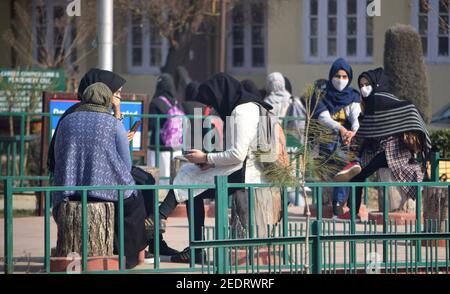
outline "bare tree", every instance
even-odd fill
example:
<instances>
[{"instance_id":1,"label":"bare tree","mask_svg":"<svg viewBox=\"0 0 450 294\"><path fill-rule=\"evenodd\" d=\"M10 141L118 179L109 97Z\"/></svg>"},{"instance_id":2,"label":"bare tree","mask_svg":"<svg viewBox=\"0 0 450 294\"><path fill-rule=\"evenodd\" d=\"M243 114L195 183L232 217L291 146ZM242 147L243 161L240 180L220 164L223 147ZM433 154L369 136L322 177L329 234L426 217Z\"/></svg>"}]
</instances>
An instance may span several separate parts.
<instances>
[{"instance_id":1,"label":"bare tree","mask_svg":"<svg viewBox=\"0 0 450 294\"><path fill-rule=\"evenodd\" d=\"M133 15L140 16L143 22L145 18L149 21L152 31L167 39L168 40L169 48L165 64L162 65L161 72L165 72L174 75L178 66L185 64L188 59L190 46L191 47L194 35L207 34L211 36L219 36L219 22L221 14L230 12L236 6L244 3L248 3L262 5L266 11L269 6L269 1L271 4L270 15L280 7L285 0L268 1L264 0L136 0L132 1L126 0L116 0L116 8L124 12L131 12ZM225 1L225 11L220 10L222 1Z\"/></svg>"},{"instance_id":2,"label":"bare tree","mask_svg":"<svg viewBox=\"0 0 450 294\"><path fill-rule=\"evenodd\" d=\"M53 14L53 26L50 27L51 22L50 17L47 13L47 2L43 0L37 0L34 8L30 2L23 6L18 2L14 2L14 12L15 16L11 24L11 28L3 32L3 38L12 48L24 67L36 67L45 69L58 68L64 68L67 77L72 78L78 74L78 66L96 49L92 45L92 41L95 37L96 26L92 24L92 20L95 19L96 11L95 1L89 0L83 2L82 9L82 16L78 17L74 17L66 15L66 7L62 6L55 7ZM33 24L33 8L35 21ZM53 30L49 35L49 30ZM37 49L34 53L33 48Z\"/></svg>"},{"instance_id":3,"label":"bare tree","mask_svg":"<svg viewBox=\"0 0 450 294\"><path fill-rule=\"evenodd\" d=\"M218 8L215 0L136 0L132 1L126 0L118 0L115 4L117 8L125 12L131 12L133 16L138 16L142 22L146 19L149 21L152 32L156 35L166 38L168 40L169 48L166 63L162 66L161 71L174 75L176 71L176 67L183 64L188 58L189 50L193 36L199 33L201 26L206 24L219 14Z\"/></svg>"},{"instance_id":4,"label":"bare tree","mask_svg":"<svg viewBox=\"0 0 450 294\"><path fill-rule=\"evenodd\" d=\"M16 58L15 67L20 70L33 68L46 69L63 69L65 73L67 89L69 91L76 91L76 77L79 66L96 47L90 45L95 35L95 27L91 23L95 15L95 1L91 0L83 2L83 17L68 17L65 6L55 6L52 11L52 16L48 15L48 2L44 0L37 0L34 6L31 1L22 5L18 0L13 2L14 13L10 28L2 32L2 39L11 46ZM6 97L9 113L19 104L21 109L28 113L35 112L41 100L42 92L54 90L54 85L48 85L43 88L38 81L30 84L28 89L24 90L19 84L8 84L4 81L1 81ZM25 136L30 135L31 116L27 115L26 119ZM14 118L9 117L9 135L14 136ZM25 143L25 158L24 163L26 167L29 143ZM27 97L25 104L20 97Z\"/></svg>"}]
</instances>

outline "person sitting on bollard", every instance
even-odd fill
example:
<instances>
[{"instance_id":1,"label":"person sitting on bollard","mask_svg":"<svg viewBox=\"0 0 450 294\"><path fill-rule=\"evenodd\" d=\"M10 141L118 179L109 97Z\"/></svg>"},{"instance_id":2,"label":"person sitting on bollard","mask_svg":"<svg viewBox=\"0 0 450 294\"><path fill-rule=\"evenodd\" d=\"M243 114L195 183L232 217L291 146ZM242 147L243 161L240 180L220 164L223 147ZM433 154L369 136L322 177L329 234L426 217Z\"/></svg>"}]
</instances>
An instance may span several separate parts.
<instances>
[{"instance_id":1,"label":"person sitting on bollard","mask_svg":"<svg viewBox=\"0 0 450 294\"><path fill-rule=\"evenodd\" d=\"M74 107L60 122L55 136L54 151L54 166L53 185L58 186L105 186L136 185L131 173L131 164L128 135L122 122L110 113L113 107L120 110L120 96L114 95L110 88L103 83L98 82L88 86L81 96L81 102ZM147 245L144 222L146 211L143 197L141 191L129 190L124 191L124 220L119 220L119 193L115 190L94 190L88 192L88 202L113 202L115 209L114 236L114 251L118 253L119 243L118 233L120 221L124 222L124 249L126 260L126 268L132 268L144 260L144 250ZM59 207L64 201L81 201L81 193L73 191L54 192L53 199L53 215L57 220Z\"/></svg>"}]
</instances>

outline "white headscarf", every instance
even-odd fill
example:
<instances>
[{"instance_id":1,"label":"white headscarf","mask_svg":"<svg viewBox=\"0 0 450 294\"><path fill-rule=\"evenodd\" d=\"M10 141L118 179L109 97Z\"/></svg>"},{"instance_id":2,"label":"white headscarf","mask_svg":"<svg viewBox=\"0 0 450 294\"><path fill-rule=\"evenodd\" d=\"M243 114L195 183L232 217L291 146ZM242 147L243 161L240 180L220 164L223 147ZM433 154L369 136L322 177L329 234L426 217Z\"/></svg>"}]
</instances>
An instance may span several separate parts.
<instances>
[{"instance_id":1,"label":"white headscarf","mask_svg":"<svg viewBox=\"0 0 450 294\"><path fill-rule=\"evenodd\" d=\"M291 101L291 94L286 90L285 85L285 80L282 74L278 72L275 72L268 75L266 81L266 85L267 95L265 101L273 106L273 112L276 116L280 117L284 117L289 106Z\"/></svg>"}]
</instances>

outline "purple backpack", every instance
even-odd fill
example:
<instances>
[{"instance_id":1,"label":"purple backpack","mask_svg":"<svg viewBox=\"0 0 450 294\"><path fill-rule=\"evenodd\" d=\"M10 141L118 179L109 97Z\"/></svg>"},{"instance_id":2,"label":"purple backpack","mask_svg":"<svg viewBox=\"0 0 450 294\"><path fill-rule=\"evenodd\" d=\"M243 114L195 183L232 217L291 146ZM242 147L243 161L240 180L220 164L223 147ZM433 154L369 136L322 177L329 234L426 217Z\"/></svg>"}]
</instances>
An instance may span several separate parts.
<instances>
[{"instance_id":1,"label":"purple backpack","mask_svg":"<svg viewBox=\"0 0 450 294\"><path fill-rule=\"evenodd\" d=\"M182 146L183 142L183 117L168 117L161 130L160 134L163 145L167 147L178 148ZM172 105L168 99L163 96L158 97L166 104L169 106L168 115L177 115L182 116L186 114L175 105Z\"/></svg>"}]
</instances>

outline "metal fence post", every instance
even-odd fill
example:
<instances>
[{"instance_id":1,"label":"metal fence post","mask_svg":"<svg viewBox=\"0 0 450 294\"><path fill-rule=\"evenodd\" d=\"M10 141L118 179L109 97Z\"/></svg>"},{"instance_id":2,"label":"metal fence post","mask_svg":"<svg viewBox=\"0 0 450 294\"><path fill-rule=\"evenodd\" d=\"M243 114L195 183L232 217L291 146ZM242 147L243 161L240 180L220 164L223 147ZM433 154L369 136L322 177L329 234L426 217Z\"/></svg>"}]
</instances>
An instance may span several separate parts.
<instances>
[{"instance_id":1,"label":"metal fence post","mask_svg":"<svg viewBox=\"0 0 450 294\"><path fill-rule=\"evenodd\" d=\"M87 272L88 259L88 221L87 194L87 190L83 190L82 193L82 209L81 213L82 219L82 270L83 272Z\"/></svg>"},{"instance_id":2,"label":"metal fence post","mask_svg":"<svg viewBox=\"0 0 450 294\"><path fill-rule=\"evenodd\" d=\"M219 176L215 178L216 193L215 206L216 219L215 219L216 237L215 235L216 240L222 240L226 239L227 228L228 222L228 197L227 180L228 180L226 176ZM218 274L224 274L226 271L226 256L224 247L218 247L216 253L215 257L217 261L216 263L217 267L216 272Z\"/></svg>"},{"instance_id":3,"label":"metal fence post","mask_svg":"<svg viewBox=\"0 0 450 294\"><path fill-rule=\"evenodd\" d=\"M356 188L354 184L351 187L351 215L350 232L352 236L356 234ZM350 274L352 271L352 267L354 271L355 274L356 272L356 250L357 246L356 245L356 241L350 241L350 246L349 250L350 254Z\"/></svg>"},{"instance_id":4,"label":"metal fence post","mask_svg":"<svg viewBox=\"0 0 450 294\"><path fill-rule=\"evenodd\" d=\"M288 237L289 234L288 229L288 196L287 187L283 187L282 191L283 215L283 219L282 223L283 227L283 237ZM283 255L284 263L286 266L289 260L288 249L288 247L285 243L283 246L284 257Z\"/></svg>"},{"instance_id":5,"label":"metal fence post","mask_svg":"<svg viewBox=\"0 0 450 294\"><path fill-rule=\"evenodd\" d=\"M421 233L421 220L422 214L422 187L418 186L416 204L416 223L415 228L416 226L416 233ZM422 260L422 252L421 245L422 241L419 239L420 240L416 240L416 261L421 262Z\"/></svg>"},{"instance_id":6,"label":"metal fence post","mask_svg":"<svg viewBox=\"0 0 450 294\"><path fill-rule=\"evenodd\" d=\"M12 178L7 178L4 182L4 232L5 236L4 241L4 251L5 249L4 256L5 259L4 264L4 270L5 274L12 274L14 270L13 257L13 193L12 189L13 187L12 183Z\"/></svg>"},{"instance_id":7,"label":"metal fence post","mask_svg":"<svg viewBox=\"0 0 450 294\"><path fill-rule=\"evenodd\" d=\"M383 233L386 234L388 233L388 227L389 217L388 209L389 201L388 203L389 194L389 187L384 185L383 190ZM388 241L384 239L383 244L383 261L385 264L386 271L387 273L388 253Z\"/></svg>"},{"instance_id":8,"label":"metal fence post","mask_svg":"<svg viewBox=\"0 0 450 294\"><path fill-rule=\"evenodd\" d=\"M311 247L311 264L310 262L311 273L316 274L321 274L322 266L322 246L321 237L322 229L321 231L322 221L322 187L318 187L315 189L316 201L316 220L312 221L311 226L311 237L313 241L313 245ZM309 246L309 244L306 245Z\"/></svg>"}]
</instances>

